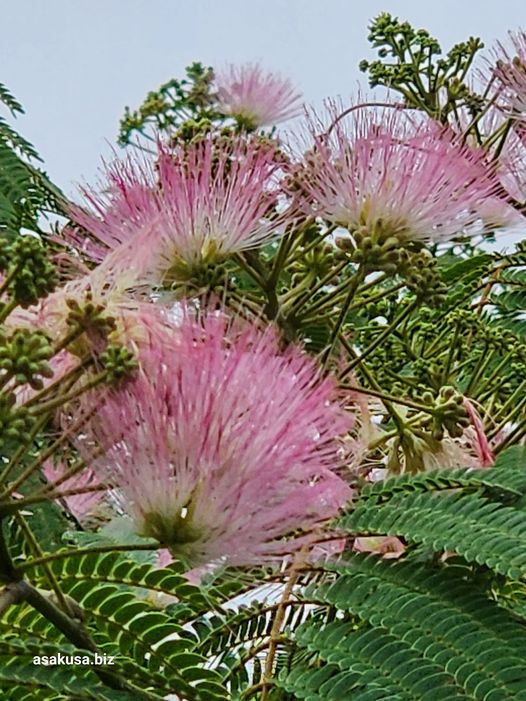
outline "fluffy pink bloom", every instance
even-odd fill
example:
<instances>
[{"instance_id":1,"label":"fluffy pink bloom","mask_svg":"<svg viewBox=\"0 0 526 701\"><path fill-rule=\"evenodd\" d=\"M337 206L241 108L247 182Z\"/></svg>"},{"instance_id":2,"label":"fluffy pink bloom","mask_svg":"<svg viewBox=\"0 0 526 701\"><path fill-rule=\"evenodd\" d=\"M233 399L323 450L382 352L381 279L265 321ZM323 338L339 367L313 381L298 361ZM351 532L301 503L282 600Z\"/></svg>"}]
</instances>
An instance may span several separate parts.
<instances>
[{"instance_id":1,"label":"fluffy pink bloom","mask_svg":"<svg viewBox=\"0 0 526 701\"><path fill-rule=\"evenodd\" d=\"M477 469L482 467L474 446L476 439L475 433L472 427L468 427L461 438L457 439L446 436L440 441L433 442L431 439L428 446L423 447L420 456L422 470L429 471L440 469L445 469L466 468Z\"/></svg>"},{"instance_id":2,"label":"fluffy pink bloom","mask_svg":"<svg viewBox=\"0 0 526 701\"><path fill-rule=\"evenodd\" d=\"M302 102L302 94L297 91L289 80L278 75L266 72L257 64L247 64L239 66L232 65L226 70L218 74L216 78L216 84L219 102L219 109L224 113L235 118L238 122L251 128L275 125L298 115L300 111Z\"/></svg>"},{"instance_id":3,"label":"fluffy pink bloom","mask_svg":"<svg viewBox=\"0 0 526 701\"><path fill-rule=\"evenodd\" d=\"M470 416L473 425L468 426L460 438L444 437L440 442L430 438L427 443L421 443L419 458L421 462L421 469L428 471L439 469L467 468L476 469L491 467L494 463L494 454L482 427L482 423L475 411L475 416Z\"/></svg>"},{"instance_id":4,"label":"fluffy pink bloom","mask_svg":"<svg viewBox=\"0 0 526 701\"><path fill-rule=\"evenodd\" d=\"M479 211L486 230L500 228L513 229L524 226L524 216L512 205L503 209L503 199L509 202L511 198L521 202L526 201L526 124L514 119L511 130L506 128L508 117L502 109L494 106L486 111L477 122L477 131L482 139L488 144L486 147L488 159L493 165L498 182L502 186L498 197L488 198ZM465 138L467 144L477 148L477 140L473 134L465 135L473 120L472 114L466 109L459 109L451 119L451 134ZM503 136L500 138L492 138L499 133Z\"/></svg>"},{"instance_id":5,"label":"fluffy pink bloom","mask_svg":"<svg viewBox=\"0 0 526 701\"><path fill-rule=\"evenodd\" d=\"M138 534L156 538L160 544L193 565L216 561L232 564L250 564L284 556L315 537L296 532L313 530L337 512L349 498L352 490L332 470L343 462L342 445L338 438L351 427L350 416L335 397L335 384L329 379L322 379L316 364L298 349L290 348L281 354L274 331L261 332L247 325L230 325L222 314L209 314L200 322L186 312L174 343L142 352L142 368L135 378L109 397L85 432L92 439L79 443L79 449L89 454L88 443L104 448L104 455L89 462L101 479L110 481L120 492L123 508L133 517Z\"/></svg>"},{"instance_id":6,"label":"fluffy pink bloom","mask_svg":"<svg viewBox=\"0 0 526 701\"><path fill-rule=\"evenodd\" d=\"M397 439L390 439L387 443L390 449L386 466L387 470L374 470L374 481L385 478L391 469L396 473L426 471L461 468L477 469L491 467L494 463L494 455L493 448L497 441L490 442L485 433L482 421L471 400L464 398L464 406L469 416L471 426L467 426L461 436L454 438L446 434L441 440L433 438L430 434L417 436L413 433L411 443L401 450Z\"/></svg>"},{"instance_id":7,"label":"fluffy pink bloom","mask_svg":"<svg viewBox=\"0 0 526 701\"><path fill-rule=\"evenodd\" d=\"M409 117L406 111L393 109L378 113L358 107L345 119L334 124L329 134L315 137L315 144L303 173L299 171L301 189L307 196L302 204L305 211L347 228L352 232L371 237L374 243L383 243L393 235L400 241L441 241L449 239L479 219L485 202L497 193L499 184L495 176L486 166L482 152L464 146L429 119Z\"/></svg>"},{"instance_id":8,"label":"fluffy pink bloom","mask_svg":"<svg viewBox=\"0 0 526 701\"><path fill-rule=\"evenodd\" d=\"M520 30L516 32L509 32L512 47L509 49L499 43L494 53L495 63L493 70L493 75L497 80L498 92L498 100L497 104L509 114L526 120L526 32Z\"/></svg>"},{"instance_id":9,"label":"fluffy pink bloom","mask_svg":"<svg viewBox=\"0 0 526 701\"><path fill-rule=\"evenodd\" d=\"M43 331L49 336L56 348L66 345L48 361L53 374L50 378L43 378L44 387L57 383L80 367L91 355L95 361L95 371L98 367L98 357L109 343L126 346L139 359L142 347L170 343L175 333L172 311L161 305L135 299L128 294L129 278L121 274L116 274L103 263L86 276L68 283L27 309L18 309L6 320L5 327L11 330L22 328ZM72 305L78 305L79 310L86 310L89 305L98 309L97 314L92 316L91 322L87 317L81 331L76 335L70 336L75 329L75 322L69 318L72 312ZM22 385L16 389L17 401L22 404L31 399L36 393L29 385ZM61 422L70 414L71 406L65 411L61 408L55 418ZM100 386L88 393L90 397L100 397L106 390ZM89 378L89 374L84 373L79 377L77 386Z\"/></svg>"},{"instance_id":10,"label":"fluffy pink bloom","mask_svg":"<svg viewBox=\"0 0 526 701\"><path fill-rule=\"evenodd\" d=\"M152 283L182 279L195 267L222 259L235 253L262 245L277 236L282 229L283 221L274 210L279 194L276 175L279 167L275 160L275 150L254 140L220 144L207 139L172 152L161 147L155 163L135 163L131 159L123 163L115 163L108 171L110 185L104 194L86 193L92 206L91 211L77 209L73 214L76 220L92 234L86 251L97 260L113 249L123 265L137 266Z\"/></svg>"},{"instance_id":11,"label":"fluffy pink bloom","mask_svg":"<svg viewBox=\"0 0 526 701\"><path fill-rule=\"evenodd\" d=\"M70 212L71 218L88 232L88 237L84 237L71 226L63 230L62 235L88 258L100 263L112 250L136 237L145 225L149 224L159 216L160 204L155 194L156 178L153 165L130 157L125 160L117 160L105 166L103 180L99 184L100 191L83 186L81 192L85 200L85 206L74 206Z\"/></svg>"}]
</instances>

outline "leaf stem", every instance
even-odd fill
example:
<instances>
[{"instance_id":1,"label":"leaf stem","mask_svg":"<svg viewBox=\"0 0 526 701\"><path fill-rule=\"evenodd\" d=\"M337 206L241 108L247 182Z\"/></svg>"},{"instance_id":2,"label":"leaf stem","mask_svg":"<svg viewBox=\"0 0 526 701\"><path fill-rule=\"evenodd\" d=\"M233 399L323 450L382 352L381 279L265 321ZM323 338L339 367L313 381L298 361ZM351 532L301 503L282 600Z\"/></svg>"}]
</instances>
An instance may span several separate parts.
<instances>
[{"instance_id":1,"label":"leaf stem","mask_svg":"<svg viewBox=\"0 0 526 701\"><path fill-rule=\"evenodd\" d=\"M331 334L328 345L322 355L321 359L324 366L326 366L339 336L351 303L361 282L362 282L365 276L365 271L362 266L359 266L349 282L348 292L337 320Z\"/></svg>"},{"instance_id":2,"label":"leaf stem","mask_svg":"<svg viewBox=\"0 0 526 701\"><path fill-rule=\"evenodd\" d=\"M46 562L54 561L74 557L81 557L87 554L99 553L137 551L144 551L159 550L159 543L147 543L145 544L139 543L137 544L111 544L78 549L78 548L50 553L16 565L16 571L21 572Z\"/></svg>"}]
</instances>

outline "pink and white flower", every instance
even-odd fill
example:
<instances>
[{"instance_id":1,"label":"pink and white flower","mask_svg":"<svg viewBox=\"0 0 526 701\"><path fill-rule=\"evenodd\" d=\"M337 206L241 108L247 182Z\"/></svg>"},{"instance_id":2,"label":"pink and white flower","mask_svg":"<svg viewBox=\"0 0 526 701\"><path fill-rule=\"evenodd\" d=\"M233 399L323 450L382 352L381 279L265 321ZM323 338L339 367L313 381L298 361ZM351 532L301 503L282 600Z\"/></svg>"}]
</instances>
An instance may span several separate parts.
<instances>
[{"instance_id":1,"label":"pink and white flower","mask_svg":"<svg viewBox=\"0 0 526 701\"><path fill-rule=\"evenodd\" d=\"M153 538L193 566L214 561L238 565L279 559L316 538L313 532L349 500L351 489L333 470L343 461L341 437L352 425L351 417L336 398L334 381L321 378L317 365L296 347L280 353L278 339L272 330L262 332L243 324L230 324L222 314L208 314L201 322L186 312L173 344L143 350L141 368L136 377L110 396L85 431L94 446L103 447L104 457L96 457L89 463L102 480L109 480L118 489L123 508L132 516L138 533ZM79 442L79 451L88 453L88 441Z\"/></svg>"},{"instance_id":2,"label":"pink and white flower","mask_svg":"<svg viewBox=\"0 0 526 701\"><path fill-rule=\"evenodd\" d=\"M109 187L103 194L86 193L92 210L75 210L72 215L91 235L85 249L97 261L112 251L124 267L129 266L139 271L138 278L154 284L185 278L193 269L269 242L281 233L285 219L274 210L280 194L277 175L281 166L277 163L275 149L251 139L220 144L210 138L171 152L161 146L155 162L115 162L108 171Z\"/></svg>"},{"instance_id":3,"label":"pink and white flower","mask_svg":"<svg viewBox=\"0 0 526 701\"><path fill-rule=\"evenodd\" d=\"M81 311L89 306L98 313L93 316L95 322L91 328L88 319L83 327L85 339L93 350L97 350L97 346L105 345L106 338L102 339L99 334L100 320L105 319L109 321L108 329L112 329L112 341L119 343L127 341L139 342L152 334L171 333L170 312L162 306L154 304L145 296L138 293L137 284L140 267L121 260L119 256L111 254L104 262L82 277L71 280L27 309L17 309L8 320L8 327L39 329L45 332L58 343L73 330L74 321L71 317L72 307L78 307Z\"/></svg>"},{"instance_id":4,"label":"pink and white flower","mask_svg":"<svg viewBox=\"0 0 526 701\"><path fill-rule=\"evenodd\" d=\"M516 32L509 32L511 43L511 49L499 43L494 53L495 63L493 67L493 75L497 82L498 97L497 103L509 116L513 116L519 119L526 119L526 32L520 30Z\"/></svg>"},{"instance_id":5,"label":"pink and white flower","mask_svg":"<svg viewBox=\"0 0 526 701\"><path fill-rule=\"evenodd\" d=\"M305 212L316 215L381 244L393 237L402 242L446 241L470 226L482 216L487 199L496 197L499 186L496 176L487 165L482 152L460 144L459 140L428 118L414 118L401 109L377 111L357 106L344 120L332 111L333 125L326 134L314 136L314 145L303 173L298 169L304 198L301 205Z\"/></svg>"},{"instance_id":6,"label":"pink and white flower","mask_svg":"<svg viewBox=\"0 0 526 701\"><path fill-rule=\"evenodd\" d=\"M98 190L86 187L80 189L85 202L83 206L74 206L69 214L73 220L89 233L88 238L70 226L63 230L62 235L89 259L99 263L113 250L135 238L140 231L159 216L159 203L155 195L156 178L153 164L130 157L124 160L116 160L104 167L103 176Z\"/></svg>"},{"instance_id":7,"label":"pink and white flower","mask_svg":"<svg viewBox=\"0 0 526 701\"><path fill-rule=\"evenodd\" d=\"M248 64L239 66L232 65L216 76L216 84L220 110L225 114L234 118L241 124L250 128L256 128L274 125L297 116L301 110L302 96L289 80L273 73L266 72L257 64Z\"/></svg>"}]
</instances>

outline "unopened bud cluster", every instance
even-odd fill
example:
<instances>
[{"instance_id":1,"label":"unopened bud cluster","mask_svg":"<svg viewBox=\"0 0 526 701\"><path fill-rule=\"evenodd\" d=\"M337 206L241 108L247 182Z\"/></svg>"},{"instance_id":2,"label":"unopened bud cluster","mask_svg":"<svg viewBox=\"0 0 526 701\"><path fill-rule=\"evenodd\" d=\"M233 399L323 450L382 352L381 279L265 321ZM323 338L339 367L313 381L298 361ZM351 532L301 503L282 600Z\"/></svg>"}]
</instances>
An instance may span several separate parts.
<instances>
[{"instance_id":1,"label":"unopened bud cluster","mask_svg":"<svg viewBox=\"0 0 526 701\"><path fill-rule=\"evenodd\" d=\"M78 328L88 332L96 332L105 336L107 333L115 328L115 321L107 315L104 305L93 302L92 295L89 291L81 302L71 297L65 301L69 311L66 319L69 326Z\"/></svg>"},{"instance_id":2,"label":"unopened bud cluster","mask_svg":"<svg viewBox=\"0 0 526 701\"><path fill-rule=\"evenodd\" d=\"M383 234L379 225L380 230L370 234L365 226L360 229L353 232L353 236L356 246L353 256L353 260L357 263L364 265L365 269L371 271L383 271L390 274L394 274L398 270L400 253L403 243L397 236Z\"/></svg>"},{"instance_id":3,"label":"unopened bud cluster","mask_svg":"<svg viewBox=\"0 0 526 701\"><path fill-rule=\"evenodd\" d=\"M43 378L52 378L53 372L48 362L54 353L47 336L43 332L24 329L18 329L8 336L0 336L0 378L13 377L17 385L28 384L37 391L43 387Z\"/></svg>"},{"instance_id":4,"label":"unopened bud cluster","mask_svg":"<svg viewBox=\"0 0 526 701\"><path fill-rule=\"evenodd\" d=\"M399 260L398 271L404 279L407 286L417 297L419 301L423 302L428 306L437 308L441 306L446 298L447 288L441 279L436 260L427 249L423 249L415 253L408 252L407 250L401 250L399 254Z\"/></svg>"},{"instance_id":5,"label":"unopened bud cluster","mask_svg":"<svg viewBox=\"0 0 526 701\"><path fill-rule=\"evenodd\" d=\"M463 404L463 396L450 386L446 386L441 388L436 398L429 392L425 392L422 396L423 402L434 408L434 412L430 418L429 422L433 438L437 440L442 440L446 431L453 438L457 438L461 436L470 423L469 416Z\"/></svg>"},{"instance_id":6,"label":"unopened bud cluster","mask_svg":"<svg viewBox=\"0 0 526 701\"><path fill-rule=\"evenodd\" d=\"M27 408L16 406L16 399L13 392L0 394L0 450L4 451L9 444L24 443L27 439L27 435L34 423L34 418Z\"/></svg>"},{"instance_id":7,"label":"unopened bud cluster","mask_svg":"<svg viewBox=\"0 0 526 701\"><path fill-rule=\"evenodd\" d=\"M127 347L114 344L110 344L101 354L99 359L107 373L107 379L111 382L118 381L129 375L134 371L137 366L137 362L133 353Z\"/></svg>"},{"instance_id":8,"label":"unopened bud cluster","mask_svg":"<svg viewBox=\"0 0 526 701\"><path fill-rule=\"evenodd\" d=\"M54 289L56 282L55 268L48 260L46 251L39 239L33 236L19 236L11 243L3 243L0 255L0 269L10 281L8 287L9 292L15 301L22 306L26 307L36 303L39 298L45 296Z\"/></svg>"}]
</instances>

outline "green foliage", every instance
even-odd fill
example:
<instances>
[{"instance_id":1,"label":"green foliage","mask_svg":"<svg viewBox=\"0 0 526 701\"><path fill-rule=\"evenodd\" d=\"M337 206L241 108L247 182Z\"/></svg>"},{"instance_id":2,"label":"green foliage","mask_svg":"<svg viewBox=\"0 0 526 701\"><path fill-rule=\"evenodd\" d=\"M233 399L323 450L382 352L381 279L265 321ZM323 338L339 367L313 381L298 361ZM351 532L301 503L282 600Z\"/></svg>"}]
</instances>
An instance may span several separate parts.
<instances>
[{"instance_id":1,"label":"green foliage","mask_svg":"<svg viewBox=\"0 0 526 701\"><path fill-rule=\"evenodd\" d=\"M139 697L133 692L107 689L97 681L97 677L88 667L76 673L66 666L58 667L33 665L31 656L10 647L2 660L2 670L0 674L0 687L4 699L8 699L13 701L27 698L45 700L52 699L57 700L66 698L71 701L137 701ZM58 652L40 645L34 649L34 655L44 655L48 653L50 658ZM63 651L64 655L75 655L73 650Z\"/></svg>"},{"instance_id":2,"label":"green foliage","mask_svg":"<svg viewBox=\"0 0 526 701\"><path fill-rule=\"evenodd\" d=\"M488 296L488 303L492 306L492 310L498 325L511 331L524 338L526 334L526 319L525 315L526 305L526 247L524 242L519 242L513 255L503 258L501 265L497 267L492 282L491 290Z\"/></svg>"},{"instance_id":3,"label":"green foliage","mask_svg":"<svg viewBox=\"0 0 526 701\"><path fill-rule=\"evenodd\" d=\"M242 697L245 690L258 683L261 673L260 655L266 651L271 633L277 606L256 600L249 604L244 603L237 607L225 605L223 609L195 620L192 625L192 634L195 638L197 651L208 658L212 657L217 663L221 671L223 682L228 688L232 698ZM293 605L287 606L282 621L280 640L283 646L288 639L287 644L293 644L294 632L302 622L309 618L311 614L310 608L300 600L296 600ZM249 592L245 598L249 599Z\"/></svg>"},{"instance_id":4,"label":"green foliage","mask_svg":"<svg viewBox=\"0 0 526 701\"><path fill-rule=\"evenodd\" d=\"M193 129L200 129L200 124L204 125L211 119L216 118L217 113L214 107L215 97L212 92L213 68L205 67L200 63L194 63L186 68L186 78L181 80L173 79L165 83L156 91L150 92L138 110L132 111L127 107L121 123L118 140L120 145L125 146L132 144L134 137L149 137L149 132L172 135L178 128Z\"/></svg>"},{"instance_id":5,"label":"green foliage","mask_svg":"<svg viewBox=\"0 0 526 701\"><path fill-rule=\"evenodd\" d=\"M432 493L395 495L384 503L373 499L358 507L341 525L351 532L394 535L399 535L438 551L452 550L463 556L467 560L487 565L498 572L518 579L526 573L526 513L519 509L502 506L478 494L443 493L436 490Z\"/></svg>"},{"instance_id":6,"label":"green foliage","mask_svg":"<svg viewBox=\"0 0 526 701\"><path fill-rule=\"evenodd\" d=\"M64 594L76 603L75 609L82 618L88 632L92 632L100 653L115 657L115 664L107 668L121 680L123 688L117 692L104 688L90 670L80 666L63 669L63 674L49 675L49 680L27 661L25 678L19 668L3 670L5 677L0 676L0 688L13 682L38 684L46 687L48 693L62 694L57 698L65 698L75 682L85 695L78 698L96 698L121 699L160 698L170 693L180 694L181 698L193 701L222 701L228 696L218 672L207 668L206 659L196 651L194 642L182 626L210 607L210 598L205 596L182 575L182 566L174 565L166 569L157 569L147 564L139 564L115 553L77 555L74 551L70 556L56 557L50 564ZM7 646L14 639L21 654L31 657L35 655L85 654L70 645L61 633L37 611L26 604L6 610L0 622L0 629ZM33 573L35 582L46 583L46 576L39 566ZM167 603L158 600L161 596L173 603L167 613L161 609ZM151 690L151 696L143 696L139 691L145 687ZM95 691L90 690L89 679Z\"/></svg>"},{"instance_id":7,"label":"green foliage","mask_svg":"<svg viewBox=\"0 0 526 701\"><path fill-rule=\"evenodd\" d=\"M386 12L381 14L373 20L370 26L369 40L374 48L378 49L379 59L371 62L365 60L360 63L361 71L368 72L371 88L379 85L393 89L402 94L406 105L424 110L433 117L445 121L449 112L467 106L473 110L480 109L481 99L471 91L464 81L476 55L484 47L479 38L470 37L467 41L454 45L443 58L435 58L443 55L439 42L423 29L416 30L407 22L402 22L397 18ZM445 91L445 99L441 105L439 97L441 90Z\"/></svg>"},{"instance_id":8,"label":"green foliage","mask_svg":"<svg viewBox=\"0 0 526 701\"><path fill-rule=\"evenodd\" d=\"M12 300L22 307L26 307L36 303L40 297L44 297L55 288L56 281L55 268L48 258L48 253L38 238L30 235L17 236L13 241L3 246L3 254L8 264L0 267L5 269L6 278L3 283L2 288L10 293Z\"/></svg>"},{"instance_id":9,"label":"green foliage","mask_svg":"<svg viewBox=\"0 0 526 701\"><path fill-rule=\"evenodd\" d=\"M58 188L50 181L46 174L31 162L41 160L34 147L26 140L0 115L0 234L12 236L24 228L34 231L39 231L38 222L40 215L46 212L60 213L64 211L65 198ZM4 85L0 83L0 104L4 105L14 117L23 114L22 106L10 93Z\"/></svg>"},{"instance_id":10,"label":"green foliage","mask_svg":"<svg viewBox=\"0 0 526 701\"><path fill-rule=\"evenodd\" d=\"M407 562L395 564L369 557L354 556L348 564L339 568L335 581L318 588L315 595L336 608L343 619L322 627L313 620L298 629L298 643L311 653L310 664L299 665L283 679L283 686L301 699L394 699L402 701L452 699L526 699L526 666L524 662L523 624L496 604L476 581L467 581L455 572Z\"/></svg>"},{"instance_id":11,"label":"green foliage","mask_svg":"<svg viewBox=\"0 0 526 701\"><path fill-rule=\"evenodd\" d=\"M366 486L351 512L338 523L350 536L369 534L403 536L408 546L406 559L396 562L349 553L342 563L326 566L327 579L306 589L306 596L333 609L332 621L325 623L316 614L298 628L295 638L300 650L290 672L282 672L280 685L296 698L311 701L389 699L407 701L518 699L526 699L526 675L523 610L509 604L508 593L511 582L522 582L526 569L524 537L526 533L524 447L503 454L497 466L489 470L443 470L417 475L404 475ZM519 587L514 596L524 599L524 591Z\"/></svg>"}]
</instances>

